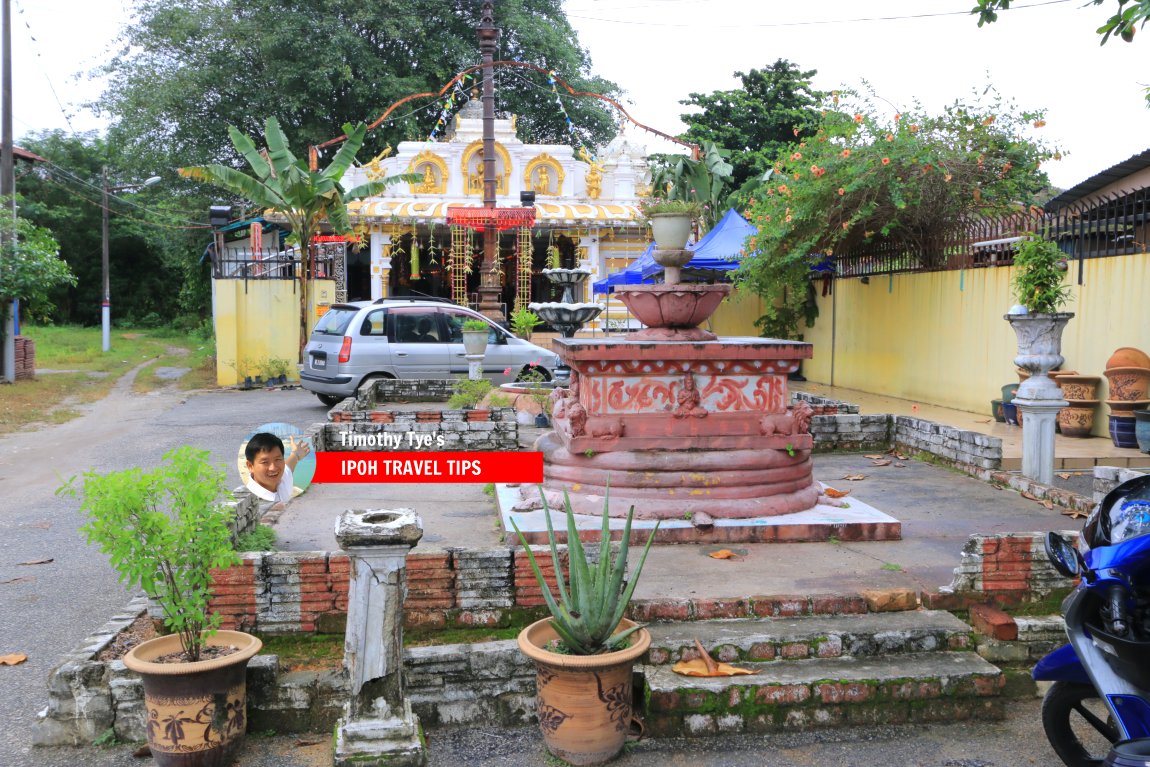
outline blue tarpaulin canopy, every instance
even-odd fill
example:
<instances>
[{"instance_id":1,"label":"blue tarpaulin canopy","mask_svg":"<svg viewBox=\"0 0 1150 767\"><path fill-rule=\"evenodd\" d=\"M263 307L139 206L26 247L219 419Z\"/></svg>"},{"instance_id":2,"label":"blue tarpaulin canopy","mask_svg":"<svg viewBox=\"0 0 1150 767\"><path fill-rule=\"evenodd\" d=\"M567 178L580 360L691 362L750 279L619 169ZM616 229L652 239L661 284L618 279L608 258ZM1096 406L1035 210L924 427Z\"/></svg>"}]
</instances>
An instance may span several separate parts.
<instances>
[{"instance_id":1,"label":"blue tarpaulin canopy","mask_svg":"<svg viewBox=\"0 0 1150 767\"><path fill-rule=\"evenodd\" d=\"M627 267L611 274L602 280L593 283L593 292L604 294L613 292L615 285L625 285L647 283L653 283L654 279L644 279L643 274L644 268L651 265L657 266L651 254L654 248L654 243L651 243L640 257Z\"/></svg>"},{"instance_id":2,"label":"blue tarpaulin canopy","mask_svg":"<svg viewBox=\"0 0 1150 767\"><path fill-rule=\"evenodd\" d=\"M737 268L747 237L757 233L757 228L749 223L732 208L723 217L713 228L696 243L687 245L687 249L696 253L683 268L684 276L691 271L709 270L714 271L729 271ZM663 267L651 260L642 267L641 275L645 278L652 277L663 271Z\"/></svg>"}]
</instances>

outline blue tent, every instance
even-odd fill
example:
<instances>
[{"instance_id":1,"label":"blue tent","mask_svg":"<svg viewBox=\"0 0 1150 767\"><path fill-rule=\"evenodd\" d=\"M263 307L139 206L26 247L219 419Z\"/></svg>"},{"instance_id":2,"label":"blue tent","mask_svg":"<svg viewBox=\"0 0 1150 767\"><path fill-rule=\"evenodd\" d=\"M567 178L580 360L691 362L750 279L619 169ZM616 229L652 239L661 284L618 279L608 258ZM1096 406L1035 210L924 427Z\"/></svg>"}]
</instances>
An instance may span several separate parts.
<instances>
[{"instance_id":1,"label":"blue tent","mask_svg":"<svg viewBox=\"0 0 1150 767\"><path fill-rule=\"evenodd\" d=\"M713 228L696 243L687 245L687 249L694 251L695 255L683 268L684 276L691 271L703 270L718 271L729 271L738 267L741 253L744 248L747 237L757 233L757 228L748 222L732 208L723 217ZM642 278L650 278L663 271L663 267L650 259L641 269ZM640 264L637 259L635 265Z\"/></svg>"},{"instance_id":2,"label":"blue tent","mask_svg":"<svg viewBox=\"0 0 1150 767\"><path fill-rule=\"evenodd\" d=\"M651 254L654 248L654 243L651 243L640 257L627 267L611 274L602 280L593 283L593 292L604 294L613 292L615 286L632 284L651 283L654 279L644 279L643 270L649 266L657 266Z\"/></svg>"}]
</instances>

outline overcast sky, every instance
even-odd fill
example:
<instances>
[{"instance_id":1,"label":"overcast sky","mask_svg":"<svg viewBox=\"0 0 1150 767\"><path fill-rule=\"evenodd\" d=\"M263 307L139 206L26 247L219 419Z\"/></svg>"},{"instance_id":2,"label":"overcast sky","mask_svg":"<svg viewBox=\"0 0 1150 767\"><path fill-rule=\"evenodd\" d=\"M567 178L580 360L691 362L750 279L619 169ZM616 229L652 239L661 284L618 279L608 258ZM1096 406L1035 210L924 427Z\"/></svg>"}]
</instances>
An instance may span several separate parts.
<instances>
[{"instance_id":1,"label":"overcast sky","mask_svg":"<svg viewBox=\"0 0 1150 767\"><path fill-rule=\"evenodd\" d=\"M917 99L932 111L990 85L1025 109L1046 108L1049 114L1041 135L1067 153L1062 161L1045 166L1053 182L1064 189L1150 147L1150 113L1142 96L1142 86L1150 83L1150 29L1143 30L1130 45L1117 39L1101 47L1096 32L1117 2L1085 7L1087 0L1021 0L995 24L980 29L968 12L975 0L821 0L817 3L773 0L563 0L568 15L593 59L594 72L618 83L627 91L628 110L635 119L670 134L682 131L680 101L690 93L736 88L733 72L768 66L780 57L817 72L815 84L818 88L859 87L865 78L893 108L905 108ZM99 129L103 123L78 106L99 92L101 84L76 75L106 60L116 35L129 16L128 0L13 0L14 126L17 137L42 128ZM640 138L652 150L664 148L656 138Z\"/></svg>"}]
</instances>

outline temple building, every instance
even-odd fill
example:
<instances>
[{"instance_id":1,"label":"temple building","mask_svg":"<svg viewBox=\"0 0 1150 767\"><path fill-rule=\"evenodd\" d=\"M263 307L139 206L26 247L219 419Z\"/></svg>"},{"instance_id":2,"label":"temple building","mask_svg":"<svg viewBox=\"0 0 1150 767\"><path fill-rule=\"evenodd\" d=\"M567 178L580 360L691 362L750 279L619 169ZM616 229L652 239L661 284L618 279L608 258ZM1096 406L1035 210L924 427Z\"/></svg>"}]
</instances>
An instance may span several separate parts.
<instances>
[{"instance_id":1,"label":"temple building","mask_svg":"<svg viewBox=\"0 0 1150 767\"><path fill-rule=\"evenodd\" d=\"M644 147L621 135L594 153L558 144L524 144L516 135L516 118L495 120L495 151L497 208L534 205L535 221L530 229L514 226L500 231L498 251L502 284L501 302L508 310L532 301L547 301L557 297L556 289L540 272L550 266L588 269L592 275L575 301L591 301L591 283L629 264L647 247L647 232L637 208L638 199L650 193L650 175ZM390 185L381 196L349 203L349 218L365 247L346 251L346 269L336 269L336 301L424 294L474 304L482 252L482 233L447 223L449 208L483 208L483 130L481 101L473 98L455 117L443 141L402 142L393 154L386 153L348 171L343 181L346 188L397 174L414 174L415 180Z\"/></svg>"}]
</instances>

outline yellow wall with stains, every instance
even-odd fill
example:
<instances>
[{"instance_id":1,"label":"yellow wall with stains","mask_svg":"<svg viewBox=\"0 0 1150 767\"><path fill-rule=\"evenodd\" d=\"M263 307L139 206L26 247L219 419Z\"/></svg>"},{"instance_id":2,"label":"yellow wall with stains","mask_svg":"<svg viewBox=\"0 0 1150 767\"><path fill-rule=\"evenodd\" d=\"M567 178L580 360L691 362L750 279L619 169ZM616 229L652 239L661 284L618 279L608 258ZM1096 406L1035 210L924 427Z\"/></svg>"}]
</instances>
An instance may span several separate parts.
<instances>
[{"instance_id":1,"label":"yellow wall with stains","mask_svg":"<svg viewBox=\"0 0 1150 767\"><path fill-rule=\"evenodd\" d=\"M269 375L268 361L274 359L287 361L287 378L298 382L299 319L299 283L291 280L213 280L213 302L216 338L217 370L217 385L230 386L239 384L245 376ZM317 304L322 308L334 302L335 284L330 280L317 280L315 284L311 306L309 327L318 319Z\"/></svg>"}]
</instances>

